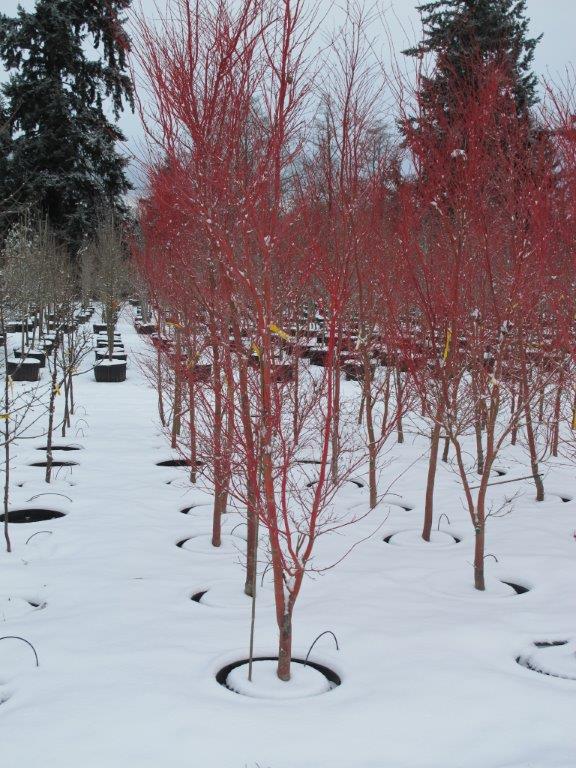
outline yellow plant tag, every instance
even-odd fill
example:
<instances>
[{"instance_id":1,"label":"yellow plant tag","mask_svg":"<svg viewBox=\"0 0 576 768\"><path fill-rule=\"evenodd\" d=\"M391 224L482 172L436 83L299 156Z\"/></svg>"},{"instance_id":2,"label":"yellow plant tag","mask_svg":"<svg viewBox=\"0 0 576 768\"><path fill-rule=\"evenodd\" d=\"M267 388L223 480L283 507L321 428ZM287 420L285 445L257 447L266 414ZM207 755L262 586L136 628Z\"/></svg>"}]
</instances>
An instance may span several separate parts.
<instances>
[{"instance_id":1,"label":"yellow plant tag","mask_svg":"<svg viewBox=\"0 0 576 768\"><path fill-rule=\"evenodd\" d=\"M261 355L261 351L259 347L254 341L251 345L251 352L257 356L260 357Z\"/></svg>"},{"instance_id":2,"label":"yellow plant tag","mask_svg":"<svg viewBox=\"0 0 576 768\"><path fill-rule=\"evenodd\" d=\"M61 389L60 385L56 385L53 390L54 394L57 396L61 394Z\"/></svg>"},{"instance_id":3,"label":"yellow plant tag","mask_svg":"<svg viewBox=\"0 0 576 768\"><path fill-rule=\"evenodd\" d=\"M284 340L290 340L290 335L288 334L278 326L272 322L269 326L270 331Z\"/></svg>"},{"instance_id":4,"label":"yellow plant tag","mask_svg":"<svg viewBox=\"0 0 576 768\"><path fill-rule=\"evenodd\" d=\"M573 414L571 428L574 430L576 430L576 409L574 409Z\"/></svg>"},{"instance_id":5,"label":"yellow plant tag","mask_svg":"<svg viewBox=\"0 0 576 768\"><path fill-rule=\"evenodd\" d=\"M0 413L0 420L5 421L6 421L10 419L10 415L6 413Z\"/></svg>"},{"instance_id":6,"label":"yellow plant tag","mask_svg":"<svg viewBox=\"0 0 576 768\"><path fill-rule=\"evenodd\" d=\"M447 330L445 346L443 353L443 359L445 362L449 355L452 336L452 332L450 328L447 329Z\"/></svg>"}]
</instances>

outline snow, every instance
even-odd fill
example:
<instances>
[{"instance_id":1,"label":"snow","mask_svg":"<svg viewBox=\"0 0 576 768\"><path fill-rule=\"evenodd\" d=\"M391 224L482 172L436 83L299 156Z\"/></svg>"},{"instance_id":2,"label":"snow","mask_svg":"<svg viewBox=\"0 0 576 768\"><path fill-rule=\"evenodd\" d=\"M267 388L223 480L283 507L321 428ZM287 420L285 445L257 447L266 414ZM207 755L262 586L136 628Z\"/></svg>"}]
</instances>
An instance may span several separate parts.
<instances>
[{"instance_id":1,"label":"snow","mask_svg":"<svg viewBox=\"0 0 576 768\"><path fill-rule=\"evenodd\" d=\"M312 667L297 663L292 665L290 682L279 681L276 672L277 665L274 661L260 660L253 663L253 681L248 681L248 666L244 665L236 668L230 672L227 678L227 685L236 693L253 698L272 699L282 701L320 695L331 690L331 685L324 675Z\"/></svg>"},{"instance_id":2,"label":"snow","mask_svg":"<svg viewBox=\"0 0 576 768\"><path fill-rule=\"evenodd\" d=\"M126 365L126 361L123 361L115 359L109 360L103 359L98 361L94 364L100 367L116 366L118 365L122 366Z\"/></svg>"},{"instance_id":3,"label":"snow","mask_svg":"<svg viewBox=\"0 0 576 768\"><path fill-rule=\"evenodd\" d=\"M527 662L533 669L540 670L543 674L555 677L562 678L576 682L576 643L565 642L561 642L556 645L536 648L532 653L524 657Z\"/></svg>"},{"instance_id":4,"label":"snow","mask_svg":"<svg viewBox=\"0 0 576 768\"><path fill-rule=\"evenodd\" d=\"M423 512L427 440L407 423L405 444L391 446L392 463L381 472L380 489L388 494L372 515L320 542L317 558L331 562L356 543L347 559L321 577L306 579L294 615L294 657L304 658L316 636L328 629L336 633L340 651L328 635L316 643L310 658L335 670L343 684L329 692L280 701L238 695L215 682L218 670L249 655L250 605L242 607L244 529L238 512L223 516L224 553L209 547L212 490L207 484L190 488L187 468L156 467L157 462L173 457L157 423L156 393L140 371L150 343L135 333L128 314L118 324L129 355L127 381L117 384L96 383L92 370L76 379L77 414L65 443L81 444L77 466L61 468L50 488L43 481L43 468L30 466L45 440L38 432L14 445L12 508L44 506L67 513L61 519L11 526L14 553L0 552L0 635L18 635L34 643L41 665L36 669L32 650L19 641L0 640L0 762L2 768L336 768L571 768L576 766L575 681L538 674L515 662L524 653L553 668L569 669L576 635L574 588L576 581L576 502L563 503L557 494L576 496L575 468L556 460L545 467L548 500L538 505L530 481L491 487L489 500L495 507L518 490L511 514L489 519L487 535L487 569L487 594L471 589L474 535L453 468L440 464L435 504L442 534L452 532L463 541L451 546L387 545L383 538L420 527ZM267 553L261 549L262 600L257 600L255 654L274 657L278 647L270 571L263 575ZM334 502L359 514L368 510L368 489L348 483ZM500 456L509 478L530 474L525 453L519 445ZM534 642L551 638L570 641L556 653L534 648ZM499 593L502 580L530 586L527 594ZM344 397L358 392L358 384L342 381ZM279 687L269 669L261 688ZM190 596L208 589L200 604ZM27 599L46 607L27 610ZM198 504L187 516L180 510ZM189 538L190 547L175 545ZM15 393L27 385L14 383Z\"/></svg>"}]
</instances>

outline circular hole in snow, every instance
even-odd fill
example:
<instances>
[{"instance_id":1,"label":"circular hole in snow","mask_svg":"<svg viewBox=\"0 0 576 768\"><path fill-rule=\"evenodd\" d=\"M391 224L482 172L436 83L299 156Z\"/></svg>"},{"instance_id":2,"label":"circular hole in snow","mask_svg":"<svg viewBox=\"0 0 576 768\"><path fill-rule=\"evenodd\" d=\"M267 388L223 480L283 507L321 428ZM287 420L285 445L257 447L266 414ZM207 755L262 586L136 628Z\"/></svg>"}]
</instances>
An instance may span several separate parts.
<instances>
[{"instance_id":1,"label":"circular hole in snow","mask_svg":"<svg viewBox=\"0 0 576 768\"><path fill-rule=\"evenodd\" d=\"M52 445L51 448L52 451L79 451L83 447L75 445ZM37 450L42 451L47 451L49 446L42 446L37 448Z\"/></svg>"},{"instance_id":2,"label":"circular hole in snow","mask_svg":"<svg viewBox=\"0 0 576 768\"><path fill-rule=\"evenodd\" d=\"M359 488L364 488L365 486L363 482L357 479L348 479L344 481L348 484L352 484ZM306 483L306 488L311 488L315 486L318 482L318 480L314 480Z\"/></svg>"},{"instance_id":3,"label":"circular hole in snow","mask_svg":"<svg viewBox=\"0 0 576 768\"><path fill-rule=\"evenodd\" d=\"M416 529L410 529L390 534L384 538L384 542L397 546L401 546L414 548L429 549L442 548L460 543L461 538L445 531L432 531L429 543L423 539L421 531Z\"/></svg>"},{"instance_id":4,"label":"circular hole in snow","mask_svg":"<svg viewBox=\"0 0 576 768\"><path fill-rule=\"evenodd\" d=\"M250 610L252 603L252 598L245 593L239 584L235 583L222 582L214 585L208 588L196 592L191 596L191 600L208 607L230 610ZM257 607L268 607L274 605L274 593L269 589L257 587L256 598Z\"/></svg>"},{"instance_id":5,"label":"circular hole in snow","mask_svg":"<svg viewBox=\"0 0 576 768\"><path fill-rule=\"evenodd\" d=\"M31 600L19 597L0 595L0 622L17 619L36 610L40 610L46 607L46 604L39 601Z\"/></svg>"},{"instance_id":6,"label":"circular hole in snow","mask_svg":"<svg viewBox=\"0 0 576 768\"><path fill-rule=\"evenodd\" d=\"M68 467L77 466L79 462L72 461L58 460L54 460L50 463L52 467ZM39 467L46 467L49 463L46 461L39 462L34 462L30 464L30 466Z\"/></svg>"},{"instance_id":7,"label":"circular hole in snow","mask_svg":"<svg viewBox=\"0 0 576 768\"><path fill-rule=\"evenodd\" d=\"M60 518L65 516L65 513L54 510L38 508L31 508L29 509L22 509L10 510L8 514L8 522L12 524L25 523L33 523ZM0 522L4 522L5 515L3 513L0 517Z\"/></svg>"},{"instance_id":8,"label":"circular hole in snow","mask_svg":"<svg viewBox=\"0 0 576 768\"><path fill-rule=\"evenodd\" d=\"M435 593L454 598L461 598L479 601L495 598L509 597L524 594L530 591L530 587L513 581L504 580L489 573L485 573L485 590L475 590L473 568L471 567L441 571L433 574L427 579L426 586Z\"/></svg>"},{"instance_id":9,"label":"circular hole in snow","mask_svg":"<svg viewBox=\"0 0 576 768\"><path fill-rule=\"evenodd\" d=\"M240 660L223 667L216 675L217 682L235 693L255 698L282 700L305 698L326 693L340 685L342 680L334 671L327 666L310 661L306 662L302 659L291 659L291 680L287 682L279 680L276 673L277 665L277 657L256 657L253 661L252 681L248 681L248 659Z\"/></svg>"},{"instance_id":10,"label":"circular hole in snow","mask_svg":"<svg viewBox=\"0 0 576 768\"><path fill-rule=\"evenodd\" d=\"M196 535L177 542L177 546L182 549L193 552L203 554L236 554L240 551L245 548L245 538L237 534L222 534L221 539L221 544L218 548L212 545L212 535L208 533Z\"/></svg>"},{"instance_id":11,"label":"circular hole in snow","mask_svg":"<svg viewBox=\"0 0 576 768\"><path fill-rule=\"evenodd\" d=\"M166 460L156 463L156 466L165 467L190 467L191 465L190 460L182 459L169 459L171 460ZM196 466L203 466L203 463L199 461L196 461Z\"/></svg>"},{"instance_id":12,"label":"circular hole in snow","mask_svg":"<svg viewBox=\"0 0 576 768\"><path fill-rule=\"evenodd\" d=\"M576 643L565 640L557 640L555 641L537 641L533 643L534 648L528 653L520 655L516 659L518 664L534 672L547 676L576 682Z\"/></svg>"},{"instance_id":13,"label":"circular hole in snow","mask_svg":"<svg viewBox=\"0 0 576 768\"><path fill-rule=\"evenodd\" d=\"M212 514L213 510L213 503L204 503L200 504L193 504L180 510L181 513L186 515L190 514L206 512ZM238 514L237 510L227 508L221 513L224 515L234 514Z\"/></svg>"}]
</instances>

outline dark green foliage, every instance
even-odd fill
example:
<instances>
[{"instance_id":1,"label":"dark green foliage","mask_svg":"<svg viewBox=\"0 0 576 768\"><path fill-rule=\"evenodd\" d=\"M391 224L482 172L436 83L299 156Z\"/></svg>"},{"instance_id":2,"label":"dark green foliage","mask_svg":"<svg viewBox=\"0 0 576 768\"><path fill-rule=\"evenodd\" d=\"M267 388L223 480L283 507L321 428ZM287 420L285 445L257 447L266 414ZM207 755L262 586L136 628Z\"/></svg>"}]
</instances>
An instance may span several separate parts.
<instances>
[{"instance_id":1,"label":"dark green foliage","mask_svg":"<svg viewBox=\"0 0 576 768\"><path fill-rule=\"evenodd\" d=\"M482 64L497 65L507 73L513 90L518 116L525 116L537 100L536 90L537 80L531 69L535 47L541 38L528 38L528 20L525 15L526 0L436 0L418 6L424 28L424 38L419 45L404 52L409 56L420 57L432 53L436 59L432 77L423 77L421 88L422 102L425 110L449 116L454 100L460 89L473 89L477 77L481 75Z\"/></svg>"},{"instance_id":2,"label":"dark green foliage","mask_svg":"<svg viewBox=\"0 0 576 768\"><path fill-rule=\"evenodd\" d=\"M110 205L119 213L123 212L122 197L129 188L125 173L126 160L117 153L115 143L125 138L105 114L105 104L109 99L116 120L125 102L132 106L132 85L127 73L126 54L130 43L123 29L121 14L129 7L131 0L37 0L34 10L26 13L20 6L15 19L0 15L0 56L11 75L3 90L10 119L12 137L8 165L0 184L0 201L9 195L16 197L20 207L33 207L48 218L54 230L73 253L95 229L98 209ZM90 43L95 53L86 53Z\"/></svg>"}]
</instances>

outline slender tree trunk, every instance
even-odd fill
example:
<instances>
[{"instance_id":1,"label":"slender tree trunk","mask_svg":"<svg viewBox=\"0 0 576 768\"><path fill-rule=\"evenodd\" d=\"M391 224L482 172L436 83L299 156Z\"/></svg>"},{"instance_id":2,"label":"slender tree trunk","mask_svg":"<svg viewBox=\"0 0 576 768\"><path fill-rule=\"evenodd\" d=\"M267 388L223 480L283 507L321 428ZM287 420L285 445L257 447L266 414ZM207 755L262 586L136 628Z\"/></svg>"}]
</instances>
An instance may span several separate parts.
<instances>
[{"instance_id":1,"label":"slender tree trunk","mask_svg":"<svg viewBox=\"0 0 576 768\"><path fill-rule=\"evenodd\" d=\"M197 442L195 404L195 396L193 374L192 372L189 377L189 423L190 445L190 480L192 484L195 484L197 480Z\"/></svg>"},{"instance_id":2,"label":"slender tree trunk","mask_svg":"<svg viewBox=\"0 0 576 768\"><path fill-rule=\"evenodd\" d=\"M559 378L555 396L554 409L554 414L552 428L552 436L551 451L553 458L558 456L559 441L560 419L562 398L564 385L564 367L561 366L559 374Z\"/></svg>"},{"instance_id":3,"label":"slender tree trunk","mask_svg":"<svg viewBox=\"0 0 576 768\"><path fill-rule=\"evenodd\" d=\"M517 442L518 424L518 419L514 419L514 420L511 432L511 445L515 446ZM514 414L516 411L516 403L517 395L515 387L512 390L511 412Z\"/></svg>"},{"instance_id":4,"label":"slender tree trunk","mask_svg":"<svg viewBox=\"0 0 576 768\"><path fill-rule=\"evenodd\" d=\"M402 414L403 410L403 386L401 377L401 373L398 366L396 366L395 373L397 412L397 442L401 445L404 441L403 418Z\"/></svg>"},{"instance_id":5,"label":"slender tree trunk","mask_svg":"<svg viewBox=\"0 0 576 768\"><path fill-rule=\"evenodd\" d=\"M4 523L3 527L7 553L11 553L12 550L9 532L9 500L10 478L10 427L9 423L10 415L10 381L8 375L4 376L4 427L3 431L4 443L4 490L3 499ZM4 355L5 371L7 366L8 354L7 335L5 331L5 326L3 312L0 313L0 321L5 340L4 347Z\"/></svg>"},{"instance_id":6,"label":"slender tree trunk","mask_svg":"<svg viewBox=\"0 0 576 768\"><path fill-rule=\"evenodd\" d=\"M444 446L442 456L442 461L447 464L449 457L450 439L447 435L444 439Z\"/></svg>"},{"instance_id":7,"label":"slender tree trunk","mask_svg":"<svg viewBox=\"0 0 576 768\"><path fill-rule=\"evenodd\" d=\"M290 665L291 667L292 643L292 618L291 611L287 610L279 627L279 650L277 676L283 681L288 682L291 678Z\"/></svg>"},{"instance_id":8,"label":"slender tree trunk","mask_svg":"<svg viewBox=\"0 0 576 768\"><path fill-rule=\"evenodd\" d=\"M159 346L157 350L156 376L158 403L158 408L159 416L162 427L166 427L166 420L164 408L163 387L163 379L161 359L161 351Z\"/></svg>"},{"instance_id":9,"label":"slender tree trunk","mask_svg":"<svg viewBox=\"0 0 576 768\"><path fill-rule=\"evenodd\" d=\"M526 426L526 432L531 464L531 470L536 490L536 501L540 502L545 500L545 496L544 487L542 478L539 472L539 466L536 442L530 409L527 403L527 398L525 398L524 405L524 410Z\"/></svg>"},{"instance_id":10,"label":"slender tree trunk","mask_svg":"<svg viewBox=\"0 0 576 768\"><path fill-rule=\"evenodd\" d=\"M384 392L384 407L380 432L381 438L387 433L388 427L389 411L390 393L391 371L389 365L386 368L386 378Z\"/></svg>"},{"instance_id":11,"label":"slender tree trunk","mask_svg":"<svg viewBox=\"0 0 576 768\"><path fill-rule=\"evenodd\" d=\"M485 591L485 561L484 557L485 545L485 527L483 523L476 526L475 531L474 565L474 585L476 590Z\"/></svg>"},{"instance_id":12,"label":"slender tree trunk","mask_svg":"<svg viewBox=\"0 0 576 768\"><path fill-rule=\"evenodd\" d=\"M339 469L340 441L339 427L340 429L340 368L336 361L332 371L328 375L334 375L334 415L332 424L331 443L331 469L332 481L335 485L338 481ZM333 353L337 355L337 349Z\"/></svg>"},{"instance_id":13,"label":"slender tree trunk","mask_svg":"<svg viewBox=\"0 0 576 768\"><path fill-rule=\"evenodd\" d=\"M374 401L372 395L372 371L368 350L364 355L364 360L363 371L364 375L363 398L365 410L367 435L368 439L369 479L369 485L370 509L374 509L377 504L377 458L378 448L375 433L373 409Z\"/></svg>"},{"instance_id":14,"label":"slender tree trunk","mask_svg":"<svg viewBox=\"0 0 576 768\"><path fill-rule=\"evenodd\" d=\"M46 468L45 475L45 482L50 484L52 475L53 455L52 449L53 441L54 420L55 410L55 400L57 389L57 363L55 356L51 380L51 387L48 410L49 414L47 432Z\"/></svg>"},{"instance_id":15,"label":"slender tree trunk","mask_svg":"<svg viewBox=\"0 0 576 768\"><path fill-rule=\"evenodd\" d=\"M444 410L443 404L439 404L437 410L435 421L432 429L430 454L428 467L427 482L425 500L424 525L423 523L422 537L426 542L430 542L433 522L434 500L434 490L437 468L441 426L441 422Z\"/></svg>"},{"instance_id":16,"label":"slender tree trunk","mask_svg":"<svg viewBox=\"0 0 576 768\"><path fill-rule=\"evenodd\" d=\"M177 327L175 331L175 358L174 373L175 377L174 382L174 401L171 436L171 446L174 450L177 446L177 441L181 431L182 394L182 376L181 371L182 357L181 338L180 331Z\"/></svg>"}]
</instances>

